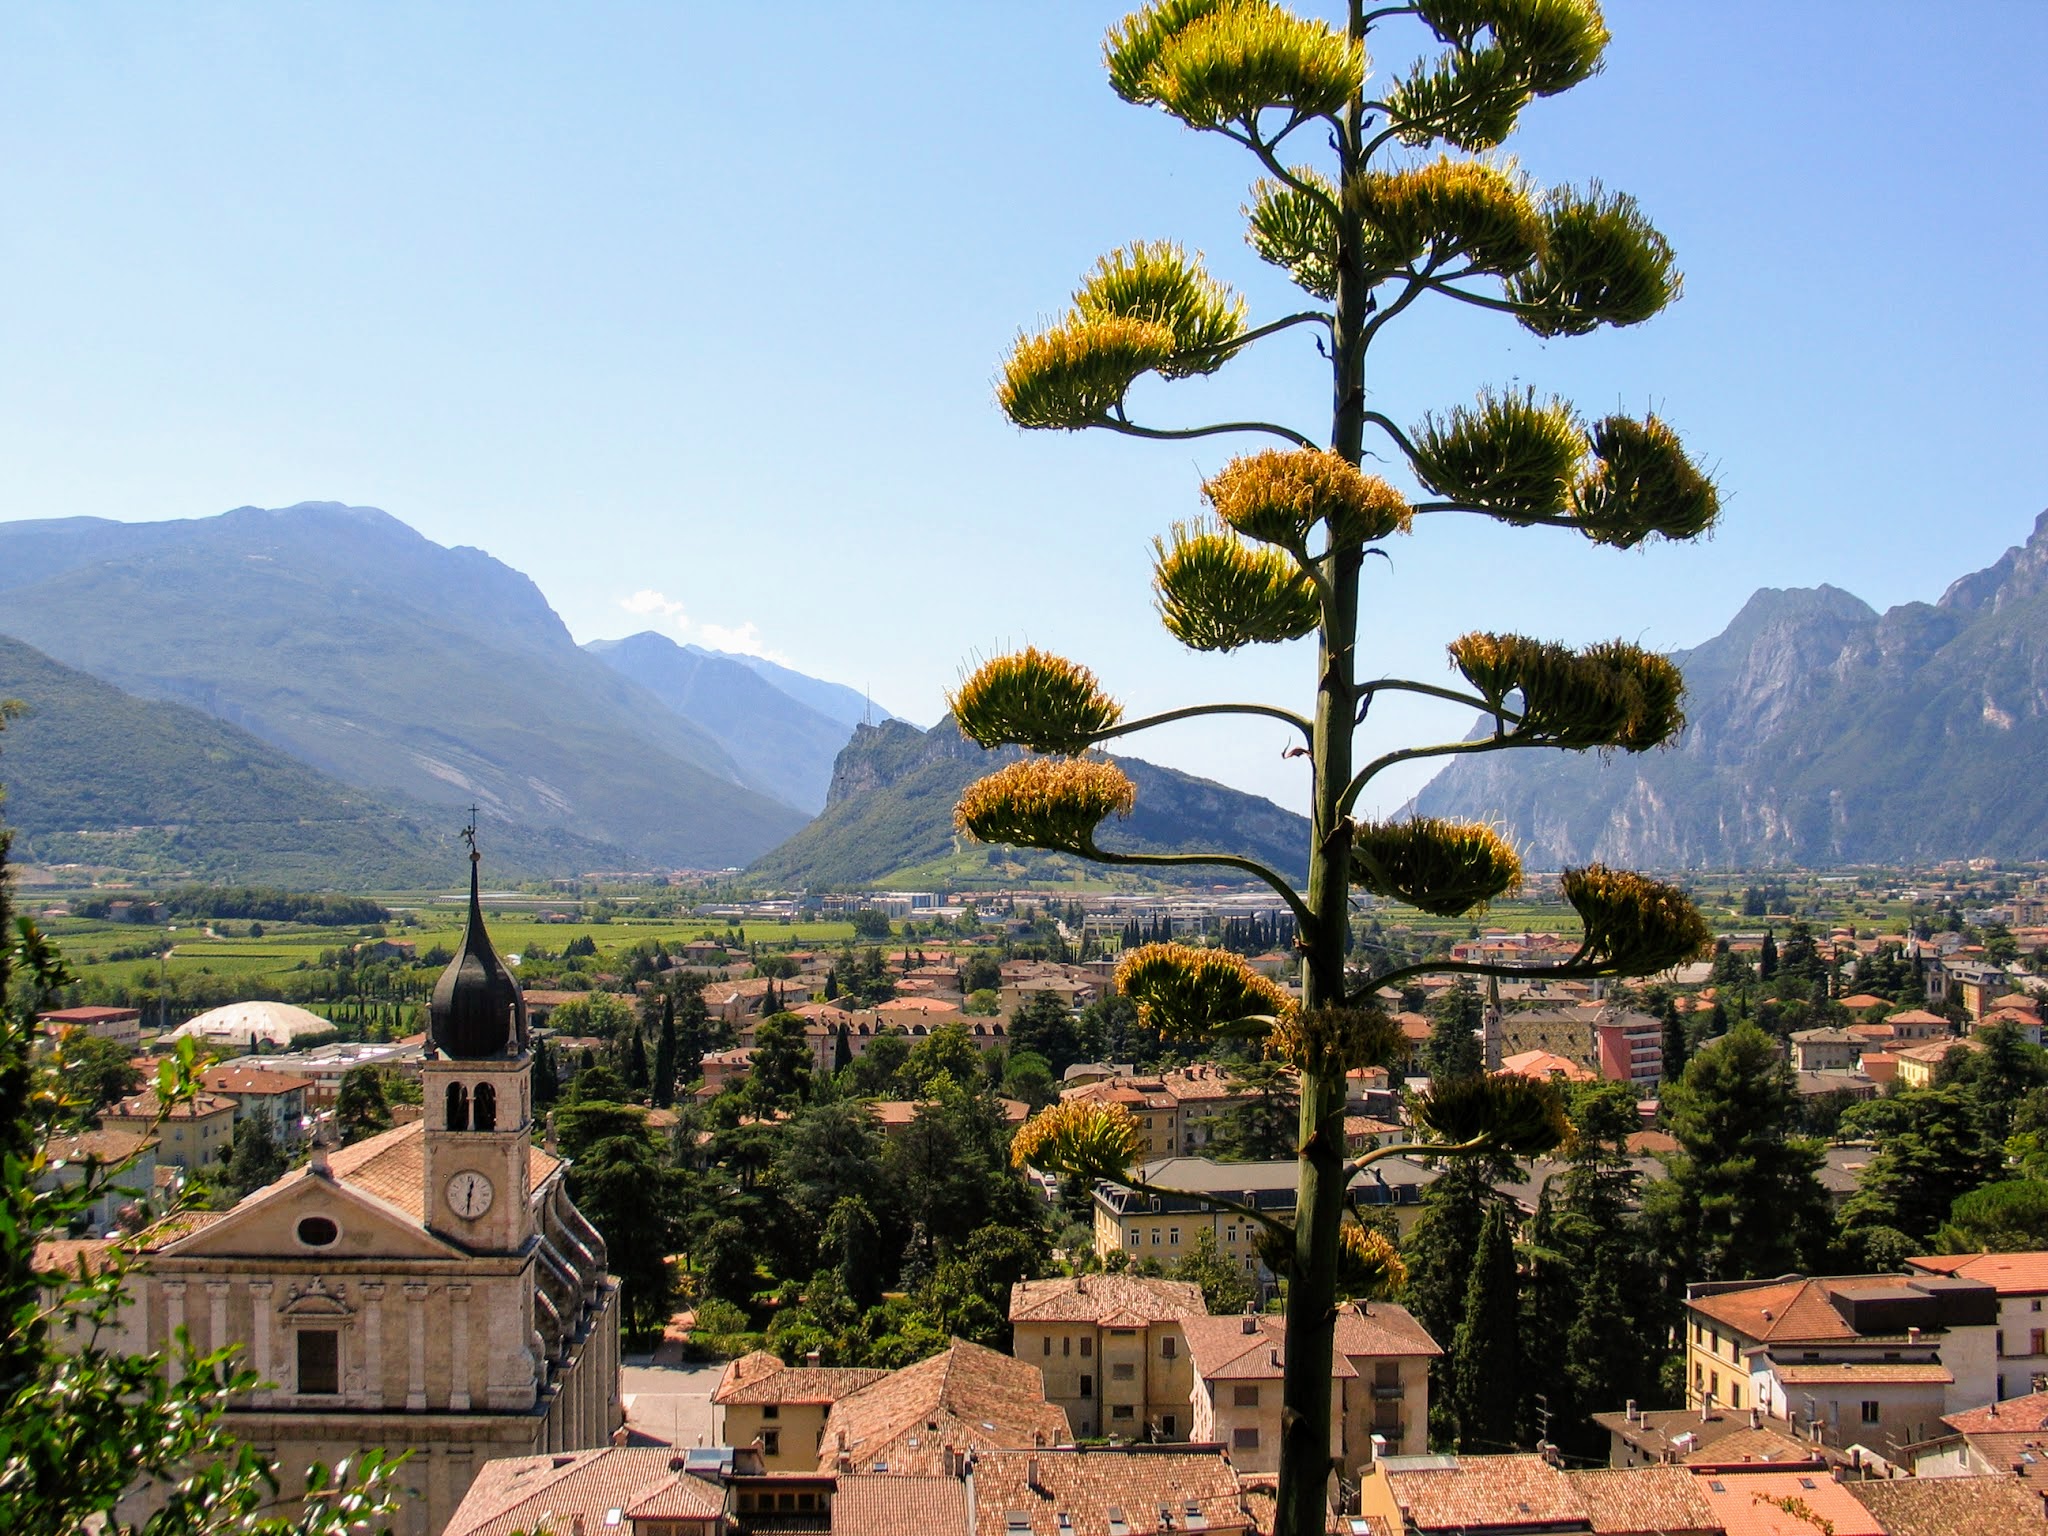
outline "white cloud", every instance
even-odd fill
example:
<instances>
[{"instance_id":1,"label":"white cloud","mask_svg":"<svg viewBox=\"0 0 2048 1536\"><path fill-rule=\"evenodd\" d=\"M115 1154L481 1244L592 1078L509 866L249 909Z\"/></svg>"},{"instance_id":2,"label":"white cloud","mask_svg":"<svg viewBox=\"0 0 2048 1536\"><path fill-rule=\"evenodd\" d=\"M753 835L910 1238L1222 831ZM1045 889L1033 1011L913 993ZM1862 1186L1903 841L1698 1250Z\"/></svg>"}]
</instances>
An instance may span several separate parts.
<instances>
[{"instance_id":1,"label":"white cloud","mask_svg":"<svg viewBox=\"0 0 2048 1536\"><path fill-rule=\"evenodd\" d=\"M672 621L678 630L687 630L688 620L683 604L670 600L664 593L651 589L643 589L618 600L618 605L629 613L642 617L659 615Z\"/></svg>"},{"instance_id":2,"label":"white cloud","mask_svg":"<svg viewBox=\"0 0 2048 1536\"><path fill-rule=\"evenodd\" d=\"M757 625L750 620L735 626L693 622L689 617L685 605L654 589L643 589L616 600L618 606L635 617L664 620L681 637L695 641L709 649L757 656L784 665L789 665L788 657L764 645Z\"/></svg>"}]
</instances>

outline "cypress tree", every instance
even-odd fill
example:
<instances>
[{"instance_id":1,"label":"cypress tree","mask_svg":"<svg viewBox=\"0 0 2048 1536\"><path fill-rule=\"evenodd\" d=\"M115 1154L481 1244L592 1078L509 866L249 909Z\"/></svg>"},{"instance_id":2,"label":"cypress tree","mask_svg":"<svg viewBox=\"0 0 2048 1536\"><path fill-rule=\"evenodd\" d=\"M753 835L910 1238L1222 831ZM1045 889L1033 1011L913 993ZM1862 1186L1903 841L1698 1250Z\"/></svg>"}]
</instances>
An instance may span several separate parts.
<instances>
[{"instance_id":1,"label":"cypress tree","mask_svg":"<svg viewBox=\"0 0 2048 1536\"><path fill-rule=\"evenodd\" d=\"M1778 951L1773 932L1768 929L1760 947L1758 973L1760 980L1769 981L1775 976L1778 964Z\"/></svg>"},{"instance_id":2,"label":"cypress tree","mask_svg":"<svg viewBox=\"0 0 2048 1536\"><path fill-rule=\"evenodd\" d=\"M1452 1380L1460 1448L1468 1454L1509 1450L1517 1444L1523 1371L1519 1318L1519 1277L1505 1202L1492 1201L1483 1222L1452 1352Z\"/></svg>"},{"instance_id":3,"label":"cypress tree","mask_svg":"<svg viewBox=\"0 0 2048 1536\"><path fill-rule=\"evenodd\" d=\"M673 1104L676 1079L677 1045L675 1010L673 996L664 996L654 1065L653 1102L656 1107L666 1108Z\"/></svg>"},{"instance_id":4,"label":"cypress tree","mask_svg":"<svg viewBox=\"0 0 2048 1536\"><path fill-rule=\"evenodd\" d=\"M628 1059L627 1078L629 1086L636 1090L644 1090L649 1087L650 1073L643 1035L637 1025L632 1028Z\"/></svg>"}]
</instances>

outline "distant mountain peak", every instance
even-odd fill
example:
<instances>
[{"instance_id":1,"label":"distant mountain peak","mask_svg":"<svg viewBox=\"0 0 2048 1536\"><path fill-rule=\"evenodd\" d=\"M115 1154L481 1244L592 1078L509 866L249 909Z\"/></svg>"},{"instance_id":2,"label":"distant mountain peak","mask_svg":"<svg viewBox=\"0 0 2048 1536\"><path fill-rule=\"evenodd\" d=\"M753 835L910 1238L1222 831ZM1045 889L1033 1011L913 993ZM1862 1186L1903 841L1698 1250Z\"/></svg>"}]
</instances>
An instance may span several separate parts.
<instances>
[{"instance_id":1,"label":"distant mountain peak","mask_svg":"<svg viewBox=\"0 0 2048 1536\"><path fill-rule=\"evenodd\" d=\"M1650 867L1745 867L1903 862L1982 855L2029 859L2048 856L2048 513L1990 567L1953 581L1938 603L1903 603L1881 615L1834 586L1758 590L1720 634L1676 656L1686 675L1688 727L1673 749L1634 757L1526 752L1464 759L1440 772L1415 799L1422 812L1503 823L1533 864L1552 866L1594 858Z\"/></svg>"}]
</instances>

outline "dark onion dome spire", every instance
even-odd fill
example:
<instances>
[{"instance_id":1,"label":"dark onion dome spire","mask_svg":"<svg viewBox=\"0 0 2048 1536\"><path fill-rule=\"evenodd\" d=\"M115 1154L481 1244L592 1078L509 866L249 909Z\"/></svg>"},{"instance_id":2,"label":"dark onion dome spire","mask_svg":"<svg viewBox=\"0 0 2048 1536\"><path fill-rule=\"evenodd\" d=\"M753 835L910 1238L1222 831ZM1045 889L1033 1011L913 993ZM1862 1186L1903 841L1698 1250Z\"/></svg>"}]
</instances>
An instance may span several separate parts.
<instances>
[{"instance_id":1,"label":"dark onion dome spire","mask_svg":"<svg viewBox=\"0 0 2048 1536\"><path fill-rule=\"evenodd\" d=\"M464 833L470 844L471 877L468 919L459 950L438 979L430 1005L430 1044L444 1057L462 1059L515 1056L526 1047L528 1015L518 983L490 942L480 904L478 862L473 826Z\"/></svg>"}]
</instances>

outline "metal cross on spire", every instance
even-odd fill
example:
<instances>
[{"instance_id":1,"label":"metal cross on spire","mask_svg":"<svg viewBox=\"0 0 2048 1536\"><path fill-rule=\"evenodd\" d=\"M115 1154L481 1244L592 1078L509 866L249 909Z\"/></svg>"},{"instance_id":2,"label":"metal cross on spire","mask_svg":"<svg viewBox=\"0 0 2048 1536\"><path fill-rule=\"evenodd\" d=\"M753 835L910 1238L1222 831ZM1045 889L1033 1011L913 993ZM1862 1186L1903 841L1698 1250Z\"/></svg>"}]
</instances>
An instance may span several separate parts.
<instances>
[{"instance_id":1,"label":"metal cross on spire","mask_svg":"<svg viewBox=\"0 0 2048 1536\"><path fill-rule=\"evenodd\" d=\"M479 856L476 842L477 830L478 807L474 804L469 808L469 819L467 824L462 830L461 835L468 847L473 859Z\"/></svg>"}]
</instances>

